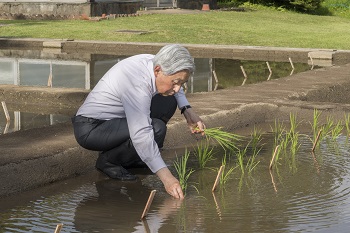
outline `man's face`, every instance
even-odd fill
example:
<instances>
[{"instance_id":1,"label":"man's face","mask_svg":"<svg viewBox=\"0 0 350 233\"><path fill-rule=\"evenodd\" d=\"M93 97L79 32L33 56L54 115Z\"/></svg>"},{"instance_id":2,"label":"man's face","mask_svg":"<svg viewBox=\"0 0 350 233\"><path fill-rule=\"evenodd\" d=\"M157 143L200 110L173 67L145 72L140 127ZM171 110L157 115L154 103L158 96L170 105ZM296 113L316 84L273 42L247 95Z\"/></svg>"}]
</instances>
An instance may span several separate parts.
<instances>
[{"instance_id":1,"label":"man's face","mask_svg":"<svg viewBox=\"0 0 350 233\"><path fill-rule=\"evenodd\" d=\"M156 82L156 86L158 93L163 95L166 96L173 95L179 91L182 85L188 81L189 77L189 72L187 71L180 71L172 75L166 75L164 74L159 66L156 66L154 70L156 79L155 82Z\"/></svg>"}]
</instances>

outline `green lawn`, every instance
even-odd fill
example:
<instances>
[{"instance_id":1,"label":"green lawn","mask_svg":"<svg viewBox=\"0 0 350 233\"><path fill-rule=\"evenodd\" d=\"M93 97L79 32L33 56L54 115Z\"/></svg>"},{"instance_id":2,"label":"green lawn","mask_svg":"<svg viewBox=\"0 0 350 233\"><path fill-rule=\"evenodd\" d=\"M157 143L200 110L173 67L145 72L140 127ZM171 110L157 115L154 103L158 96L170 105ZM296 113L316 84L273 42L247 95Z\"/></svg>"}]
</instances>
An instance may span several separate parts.
<instances>
[{"instance_id":1,"label":"green lawn","mask_svg":"<svg viewBox=\"0 0 350 233\"><path fill-rule=\"evenodd\" d=\"M161 14L143 15L135 17L123 17L111 20L103 20L98 22L81 20L47 21L22 21L0 20L0 37L27 38L45 38L87 40L97 40L127 42L153 42L176 43L209 44L238 45L267 46L303 48L321 48L350 50L350 18L334 16L320 16L278 11L270 9L261 9L245 12L233 12L213 11L196 14ZM146 34L128 34L115 32L124 29L133 30L142 30L150 32Z\"/></svg>"}]
</instances>

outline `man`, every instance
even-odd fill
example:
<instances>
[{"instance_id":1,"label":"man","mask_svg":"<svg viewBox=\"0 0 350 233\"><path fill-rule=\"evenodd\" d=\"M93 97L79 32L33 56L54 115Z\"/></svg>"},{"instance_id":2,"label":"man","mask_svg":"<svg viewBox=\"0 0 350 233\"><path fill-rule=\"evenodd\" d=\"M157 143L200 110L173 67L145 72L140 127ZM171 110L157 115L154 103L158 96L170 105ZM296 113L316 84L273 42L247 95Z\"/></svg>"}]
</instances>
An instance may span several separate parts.
<instances>
[{"instance_id":1,"label":"man","mask_svg":"<svg viewBox=\"0 0 350 233\"><path fill-rule=\"evenodd\" d=\"M193 59L186 48L179 45L166 45L156 55L144 54L136 55L123 60L114 65L101 79L88 96L72 120L77 141L82 147L91 150L101 151L96 163L96 168L114 179L127 180L134 180L138 177L128 172L127 168L147 166L159 177L168 193L174 197L183 199L183 193L179 182L171 173L165 164L160 154L159 148L162 148L166 132L166 124L179 106L186 119L192 133L203 133L205 126L199 116L194 112L189 104L181 87L193 74L195 67Z\"/></svg>"}]
</instances>

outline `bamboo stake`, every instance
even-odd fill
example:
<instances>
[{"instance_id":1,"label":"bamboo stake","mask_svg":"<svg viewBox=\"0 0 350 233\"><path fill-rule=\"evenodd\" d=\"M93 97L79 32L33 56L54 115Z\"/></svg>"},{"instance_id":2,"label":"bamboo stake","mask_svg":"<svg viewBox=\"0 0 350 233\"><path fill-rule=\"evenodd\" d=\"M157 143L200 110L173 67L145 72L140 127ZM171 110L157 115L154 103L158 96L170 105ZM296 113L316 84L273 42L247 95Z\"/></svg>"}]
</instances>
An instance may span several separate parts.
<instances>
[{"instance_id":1,"label":"bamboo stake","mask_svg":"<svg viewBox=\"0 0 350 233\"><path fill-rule=\"evenodd\" d=\"M293 74L294 70L295 69L291 58L289 56L289 61L292 67L292 70L290 74L291 76Z\"/></svg>"},{"instance_id":2,"label":"bamboo stake","mask_svg":"<svg viewBox=\"0 0 350 233\"><path fill-rule=\"evenodd\" d=\"M6 105L5 101L3 101L1 102L3 107L7 122L10 122L10 116Z\"/></svg>"},{"instance_id":3,"label":"bamboo stake","mask_svg":"<svg viewBox=\"0 0 350 233\"><path fill-rule=\"evenodd\" d=\"M315 141L313 145L312 151L313 153L315 149L320 136L322 131L322 129L320 129L317 136Z\"/></svg>"},{"instance_id":4,"label":"bamboo stake","mask_svg":"<svg viewBox=\"0 0 350 233\"><path fill-rule=\"evenodd\" d=\"M277 188L275 183L274 178L272 174L271 170L269 171L271 178L271 180L275 191L277 194Z\"/></svg>"},{"instance_id":5,"label":"bamboo stake","mask_svg":"<svg viewBox=\"0 0 350 233\"><path fill-rule=\"evenodd\" d=\"M245 78L243 81L243 83L241 85L243 86L245 83L247 79L248 78L244 69L243 66L240 66L240 67Z\"/></svg>"},{"instance_id":6,"label":"bamboo stake","mask_svg":"<svg viewBox=\"0 0 350 233\"><path fill-rule=\"evenodd\" d=\"M271 80L270 79L272 75L272 71L268 61L266 63L270 73L267 80Z\"/></svg>"},{"instance_id":7,"label":"bamboo stake","mask_svg":"<svg viewBox=\"0 0 350 233\"><path fill-rule=\"evenodd\" d=\"M213 70L213 75L216 83L218 83L219 82L217 76L216 72L217 71Z\"/></svg>"},{"instance_id":8,"label":"bamboo stake","mask_svg":"<svg viewBox=\"0 0 350 233\"><path fill-rule=\"evenodd\" d=\"M56 228L54 233L60 233L61 230L63 226L63 224L57 224Z\"/></svg>"},{"instance_id":9,"label":"bamboo stake","mask_svg":"<svg viewBox=\"0 0 350 233\"><path fill-rule=\"evenodd\" d=\"M52 87L52 75L50 74L48 78L48 81L47 85L48 87Z\"/></svg>"},{"instance_id":10,"label":"bamboo stake","mask_svg":"<svg viewBox=\"0 0 350 233\"><path fill-rule=\"evenodd\" d=\"M320 168L319 170L320 167L316 158L315 154L312 152L311 153L313 157L314 163L316 167L316 168L318 175L320 172Z\"/></svg>"},{"instance_id":11,"label":"bamboo stake","mask_svg":"<svg viewBox=\"0 0 350 233\"><path fill-rule=\"evenodd\" d=\"M311 70L315 69L314 68L314 64L312 56L309 55L311 62L312 65Z\"/></svg>"},{"instance_id":12,"label":"bamboo stake","mask_svg":"<svg viewBox=\"0 0 350 233\"><path fill-rule=\"evenodd\" d=\"M216 207L217 212L219 216L220 220L222 220L222 215L220 207L218 203L214 192L212 192L213 197Z\"/></svg>"},{"instance_id":13,"label":"bamboo stake","mask_svg":"<svg viewBox=\"0 0 350 233\"><path fill-rule=\"evenodd\" d=\"M144 227L145 233L151 233L148 223L146 219L141 219L142 221L142 223Z\"/></svg>"},{"instance_id":14,"label":"bamboo stake","mask_svg":"<svg viewBox=\"0 0 350 233\"><path fill-rule=\"evenodd\" d=\"M277 145L274 151L274 153L271 161L269 167L270 171L272 168L272 166L275 159L275 157L277 153L278 149L280 145Z\"/></svg>"},{"instance_id":15,"label":"bamboo stake","mask_svg":"<svg viewBox=\"0 0 350 233\"><path fill-rule=\"evenodd\" d=\"M219 181L222 173L225 166L223 165L222 165L219 170L217 175L216 179L212 188L212 192L213 192L215 191Z\"/></svg>"},{"instance_id":16,"label":"bamboo stake","mask_svg":"<svg viewBox=\"0 0 350 233\"><path fill-rule=\"evenodd\" d=\"M10 122L7 122L4 129L3 134L6 134L8 131L9 130Z\"/></svg>"},{"instance_id":17,"label":"bamboo stake","mask_svg":"<svg viewBox=\"0 0 350 233\"><path fill-rule=\"evenodd\" d=\"M213 90L215 90L213 91L217 90L218 84L219 83L216 72L214 69L213 72L212 71L215 81L215 85Z\"/></svg>"},{"instance_id":18,"label":"bamboo stake","mask_svg":"<svg viewBox=\"0 0 350 233\"><path fill-rule=\"evenodd\" d=\"M143 212L141 218L141 220L144 219L144 218L147 214L151 205L156 192L156 190L152 190L149 197Z\"/></svg>"}]
</instances>

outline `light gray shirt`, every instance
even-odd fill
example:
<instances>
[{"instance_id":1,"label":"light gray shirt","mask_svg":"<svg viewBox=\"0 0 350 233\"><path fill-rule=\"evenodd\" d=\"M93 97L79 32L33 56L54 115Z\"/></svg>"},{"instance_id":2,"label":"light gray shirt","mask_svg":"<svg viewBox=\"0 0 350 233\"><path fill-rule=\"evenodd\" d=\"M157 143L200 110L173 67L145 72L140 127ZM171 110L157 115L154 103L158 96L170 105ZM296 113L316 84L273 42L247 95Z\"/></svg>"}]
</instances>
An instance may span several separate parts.
<instances>
[{"instance_id":1,"label":"light gray shirt","mask_svg":"<svg viewBox=\"0 0 350 233\"><path fill-rule=\"evenodd\" d=\"M77 115L81 115L87 117L104 120L109 120L115 118L126 118L128 125L130 137L137 152L140 157L154 173L166 166L160 154L159 149L154 139L154 135L150 115L150 109L152 97L157 94L153 64L154 55L148 54L142 54L127 58L119 62L110 69L101 79L89 94L82 106L78 110ZM182 89L175 95L179 109L189 104Z\"/></svg>"}]
</instances>

